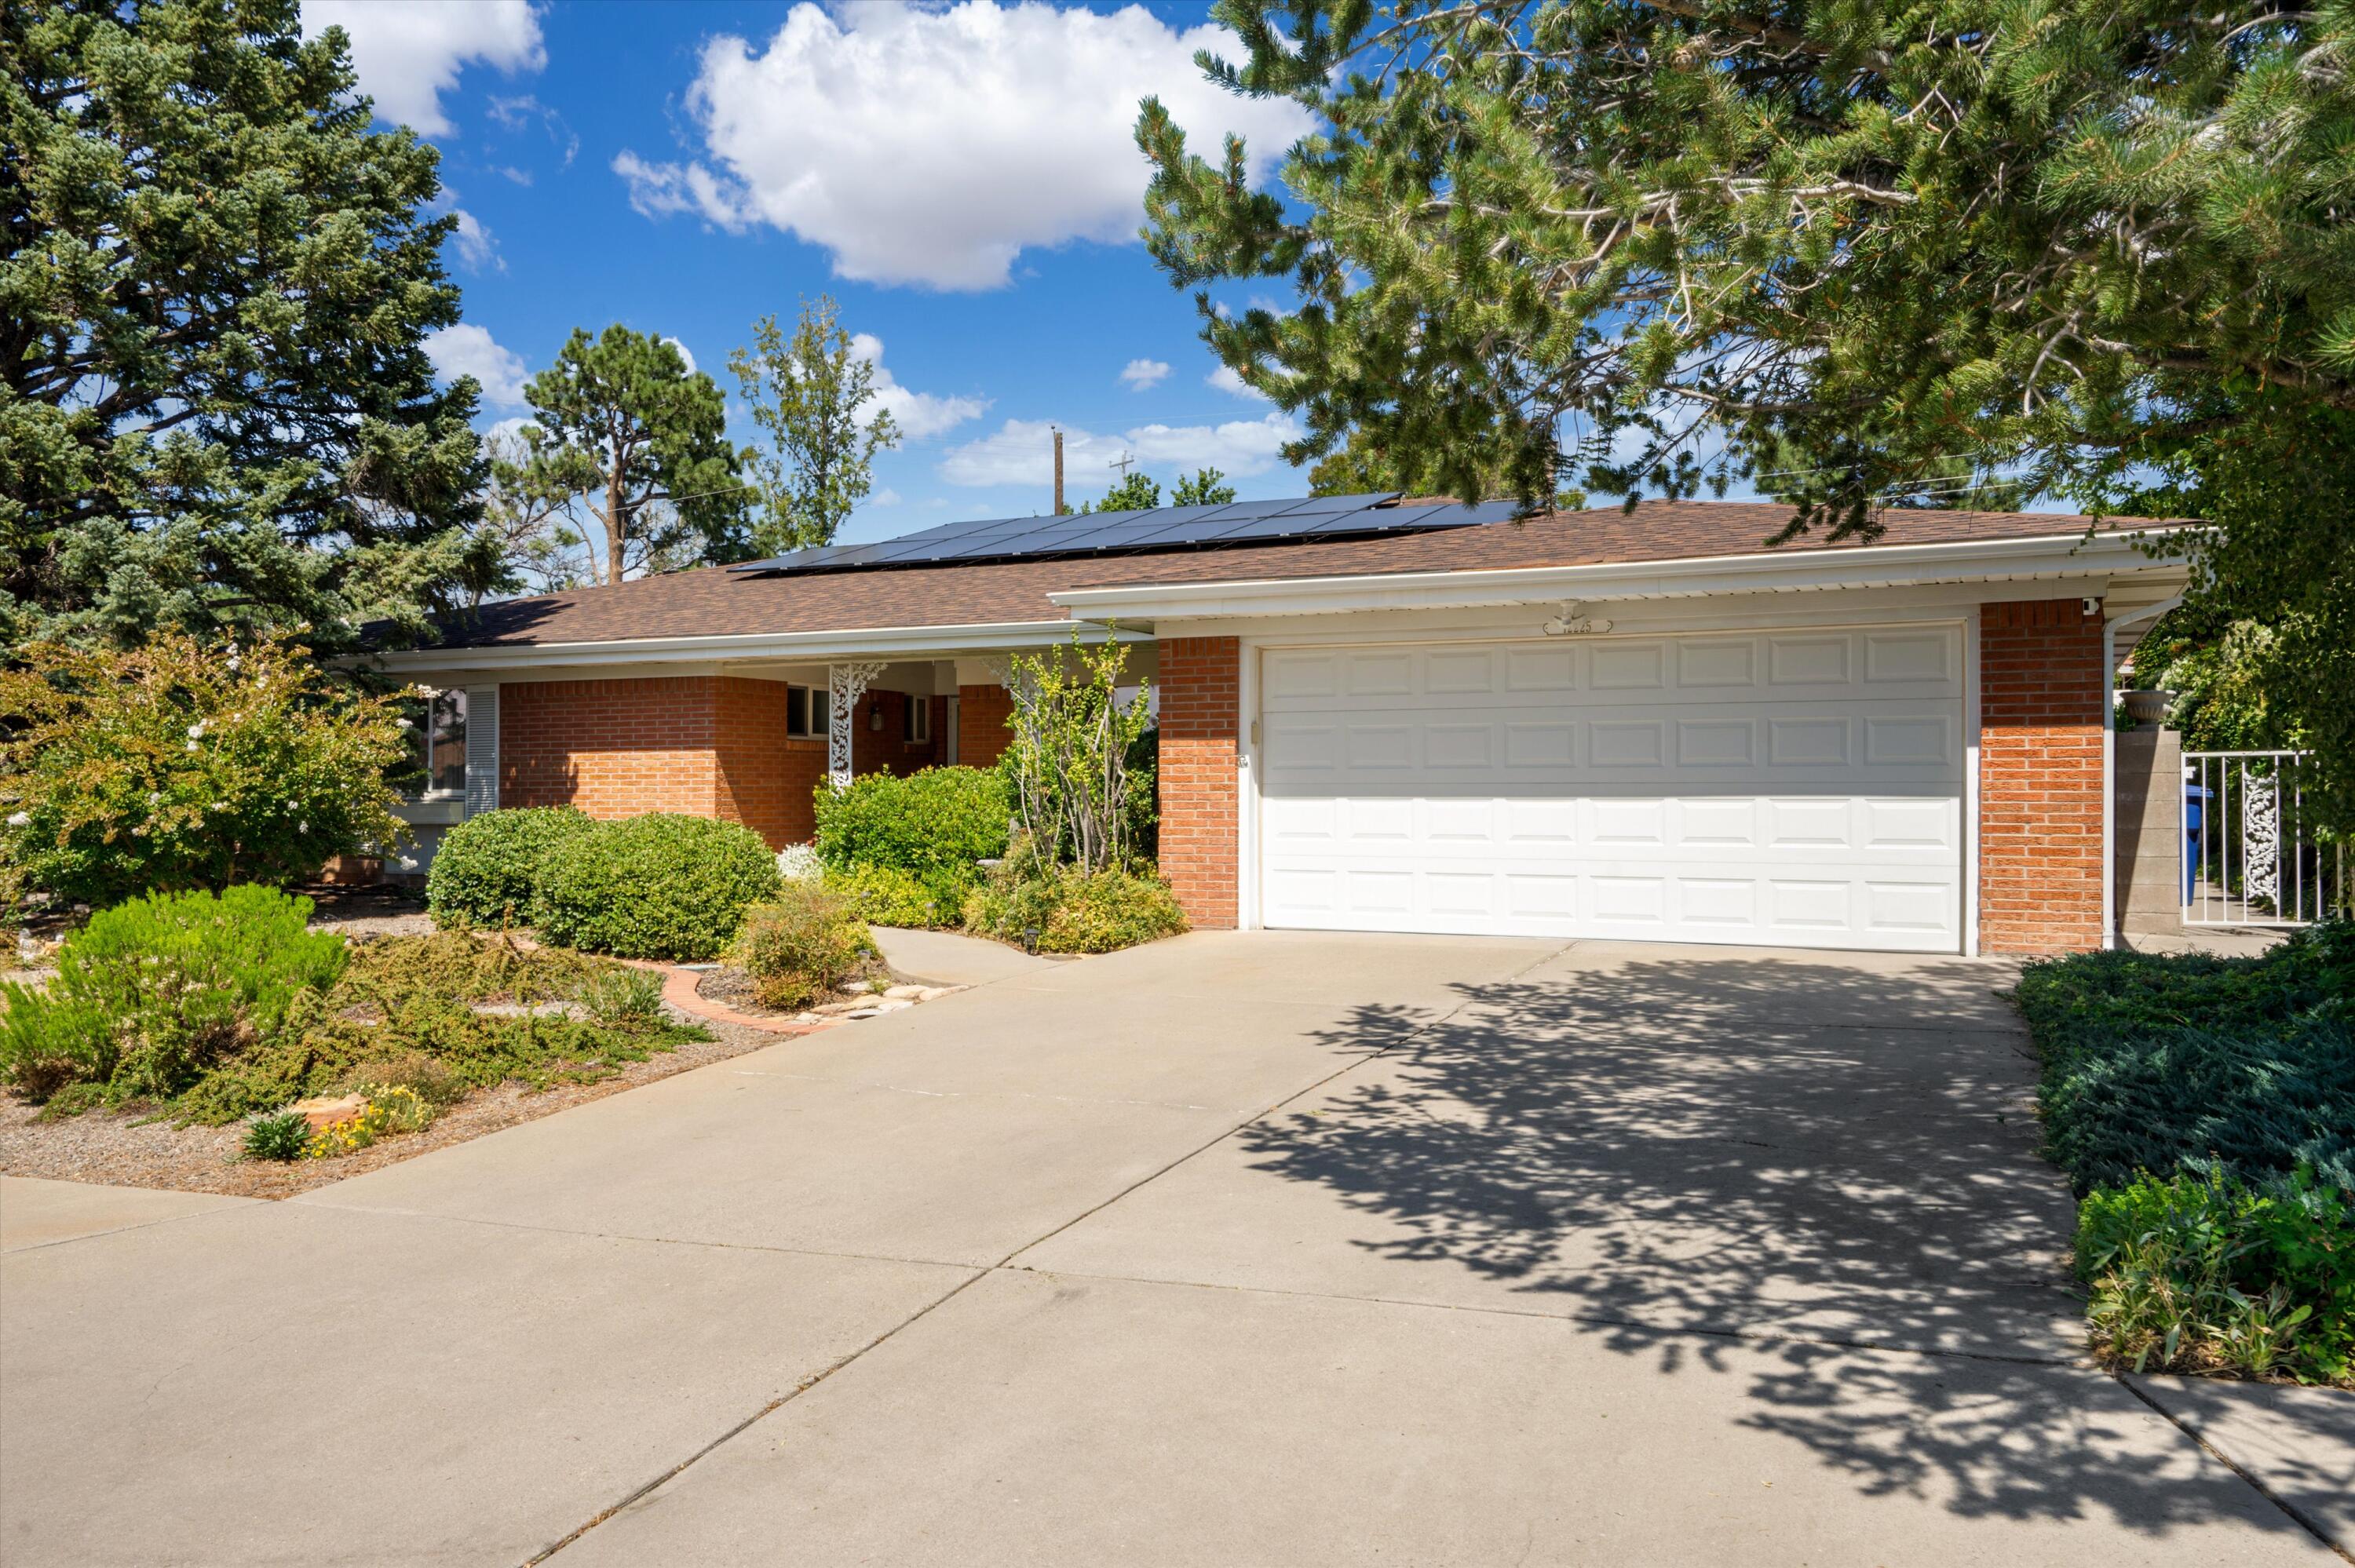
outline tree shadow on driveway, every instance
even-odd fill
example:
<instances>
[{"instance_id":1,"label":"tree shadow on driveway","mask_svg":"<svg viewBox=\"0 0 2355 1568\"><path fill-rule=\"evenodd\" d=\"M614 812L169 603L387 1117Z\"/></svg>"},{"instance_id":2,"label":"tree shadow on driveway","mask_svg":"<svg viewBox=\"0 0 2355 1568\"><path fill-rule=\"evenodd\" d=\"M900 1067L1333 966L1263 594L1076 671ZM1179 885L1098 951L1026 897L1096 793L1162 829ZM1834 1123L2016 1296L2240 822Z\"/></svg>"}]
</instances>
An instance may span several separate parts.
<instances>
[{"instance_id":1,"label":"tree shadow on driveway","mask_svg":"<svg viewBox=\"0 0 2355 1568\"><path fill-rule=\"evenodd\" d=\"M2146 1414L2123 1390L2081 1365L2080 1303L2065 1266L2073 1210L2061 1175L2038 1157L2030 1045L2002 1000L2005 970L1968 960L1886 962L1733 956L1628 959L1463 989L1450 1014L1368 1006L1322 1035L1337 1051L1390 1050L1337 1080L1313 1104L1253 1123L1239 1135L1255 1170L1322 1188L1374 1222L1354 1245L1397 1264L1451 1267L1496 1287L1495 1307L1572 1317L1615 1351L1655 1358L1661 1372L1746 1377L1742 1424L1797 1440L1870 1494L1919 1493L1965 1515L2067 1520L2095 1510L2152 1532L2229 1513L2289 1523Z\"/></svg>"}]
</instances>

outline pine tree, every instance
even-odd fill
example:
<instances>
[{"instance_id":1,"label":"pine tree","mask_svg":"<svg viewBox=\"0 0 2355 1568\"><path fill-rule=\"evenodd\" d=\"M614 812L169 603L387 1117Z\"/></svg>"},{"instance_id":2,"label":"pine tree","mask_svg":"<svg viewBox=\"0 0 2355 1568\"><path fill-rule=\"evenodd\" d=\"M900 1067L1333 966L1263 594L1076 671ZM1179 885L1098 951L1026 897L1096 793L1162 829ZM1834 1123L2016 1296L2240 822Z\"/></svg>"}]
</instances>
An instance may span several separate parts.
<instances>
[{"instance_id":1,"label":"pine tree","mask_svg":"<svg viewBox=\"0 0 2355 1568\"><path fill-rule=\"evenodd\" d=\"M519 491L575 501L595 521L601 536L591 556L597 581L611 584L641 571L743 558L750 546L742 528L749 493L739 475L739 455L726 440L724 398L709 376L689 370L676 344L615 323L595 337L576 329L553 363L525 387L534 421L520 430L530 454L510 480Z\"/></svg>"},{"instance_id":2,"label":"pine tree","mask_svg":"<svg viewBox=\"0 0 2355 1568\"><path fill-rule=\"evenodd\" d=\"M14 644L39 635L136 641L159 625L200 632L308 627L307 641L325 652L351 644L361 620L387 617L413 630L448 597L482 478L473 384L437 391L422 339L459 318L459 297L438 256L456 220L436 215L438 154L405 130L374 131L338 28L304 42L293 0L36 0L0 7L0 143L8 149L0 207L8 238L0 281L0 636Z\"/></svg>"}]
</instances>

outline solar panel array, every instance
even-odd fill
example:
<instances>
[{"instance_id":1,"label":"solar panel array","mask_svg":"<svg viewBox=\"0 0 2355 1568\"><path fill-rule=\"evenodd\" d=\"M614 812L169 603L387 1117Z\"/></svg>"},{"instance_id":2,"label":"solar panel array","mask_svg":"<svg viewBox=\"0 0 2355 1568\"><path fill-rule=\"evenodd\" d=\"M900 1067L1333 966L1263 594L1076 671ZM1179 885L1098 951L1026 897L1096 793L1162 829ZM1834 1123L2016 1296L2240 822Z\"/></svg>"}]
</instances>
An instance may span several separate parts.
<instances>
[{"instance_id":1,"label":"solar panel array","mask_svg":"<svg viewBox=\"0 0 2355 1568\"><path fill-rule=\"evenodd\" d=\"M1511 503L1397 506L1398 492L962 522L876 543L817 547L731 567L743 574L812 573L1152 552L1445 529L1506 520L1516 512Z\"/></svg>"}]
</instances>

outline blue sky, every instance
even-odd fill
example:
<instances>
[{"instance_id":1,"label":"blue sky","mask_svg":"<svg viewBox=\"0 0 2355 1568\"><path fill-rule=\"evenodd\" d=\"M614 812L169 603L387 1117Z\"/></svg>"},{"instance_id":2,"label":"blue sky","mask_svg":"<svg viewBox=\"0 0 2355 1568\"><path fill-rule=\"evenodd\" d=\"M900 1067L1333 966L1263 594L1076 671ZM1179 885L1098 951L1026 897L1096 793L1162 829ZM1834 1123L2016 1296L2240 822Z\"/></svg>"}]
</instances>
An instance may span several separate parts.
<instances>
[{"instance_id":1,"label":"blue sky","mask_svg":"<svg viewBox=\"0 0 2355 1568\"><path fill-rule=\"evenodd\" d=\"M441 148L449 203L464 217L449 260L464 294L464 324L432 345L444 370L477 374L495 401L484 422L519 415L518 378L544 367L572 328L619 323L677 339L734 397L725 359L764 312L791 322L804 295L834 294L846 328L873 341L909 441L878 460L877 497L845 530L845 539L881 537L956 518L1046 510L1050 421L1071 432L1066 481L1073 500L1101 493L1124 449L1165 483L1204 463L1228 471L1245 497L1305 493L1305 478L1273 454L1290 422L1264 402L1211 383L1217 363L1199 340L1191 295L1171 288L1134 238L1146 169L1128 135L1139 95L1159 91L1198 143L1239 129L1270 164L1305 122L1293 106L1237 101L1201 81L1189 55L1209 38L1201 5L1069 8L972 0L949 7L495 0L310 0L306 28L343 24L379 117L411 124Z\"/></svg>"}]
</instances>

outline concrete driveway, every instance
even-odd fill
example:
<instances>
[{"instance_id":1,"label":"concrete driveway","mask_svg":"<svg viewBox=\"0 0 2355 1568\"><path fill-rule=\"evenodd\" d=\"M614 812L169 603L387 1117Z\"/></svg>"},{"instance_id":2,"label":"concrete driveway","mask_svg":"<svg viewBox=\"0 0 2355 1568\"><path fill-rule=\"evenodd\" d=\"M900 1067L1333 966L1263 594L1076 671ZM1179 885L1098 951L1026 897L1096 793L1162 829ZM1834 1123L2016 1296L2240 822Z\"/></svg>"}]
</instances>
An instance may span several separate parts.
<instances>
[{"instance_id":1,"label":"concrete driveway","mask_svg":"<svg viewBox=\"0 0 2355 1568\"><path fill-rule=\"evenodd\" d=\"M273 1205L8 1183L0 1288L0 1558L10 1563L2264 1563L2337 1561L2291 1518L2120 1384L2083 1364L2062 1259L2071 1206L2033 1150L2030 1068L1993 963L1487 940L1207 934L1028 975L673 1078Z\"/></svg>"}]
</instances>

